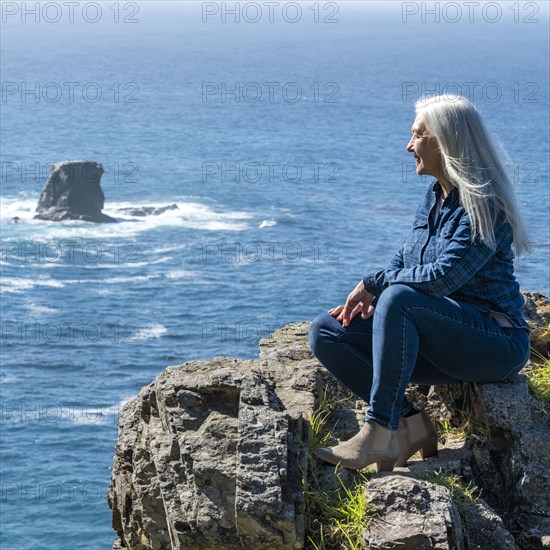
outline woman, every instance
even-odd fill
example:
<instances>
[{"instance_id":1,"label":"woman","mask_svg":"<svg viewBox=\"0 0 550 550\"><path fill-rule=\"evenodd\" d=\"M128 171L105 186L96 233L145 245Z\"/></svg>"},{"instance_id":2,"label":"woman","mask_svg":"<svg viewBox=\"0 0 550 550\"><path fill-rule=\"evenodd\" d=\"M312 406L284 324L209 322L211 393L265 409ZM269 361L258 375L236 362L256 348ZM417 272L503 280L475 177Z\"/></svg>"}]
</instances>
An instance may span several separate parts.
<instances>
[{"instance_id":1,"label":"woman","mask_svg":"<svg viewBox=\"0 0 550 550\"><path fill-rule=\"evenodd\" d=\"M424 458L437 453L437 435L425 413L415 410L404 396L408 384L433 385L460 381L497 382L516 375L527 362L529 354L529 328L523 317L524 301L513 273L513 247L517 255L530 247L511 184L479 113L468 100L459 96L447 95L418 100L408 150L415 157L417 175L431 175L437 180L429 184L420 202L409 237L385 269L366 275L349 295L344 306L338 306L314 319L310 327L309 345L316 357L340 381L369 404L364 426L352 439L331 449L316 449L315 454L325 461L358 470L376 462L379 470L392 470L395 465L404 465L409 457L420 450Z\"/></svg>"}]
</instances>

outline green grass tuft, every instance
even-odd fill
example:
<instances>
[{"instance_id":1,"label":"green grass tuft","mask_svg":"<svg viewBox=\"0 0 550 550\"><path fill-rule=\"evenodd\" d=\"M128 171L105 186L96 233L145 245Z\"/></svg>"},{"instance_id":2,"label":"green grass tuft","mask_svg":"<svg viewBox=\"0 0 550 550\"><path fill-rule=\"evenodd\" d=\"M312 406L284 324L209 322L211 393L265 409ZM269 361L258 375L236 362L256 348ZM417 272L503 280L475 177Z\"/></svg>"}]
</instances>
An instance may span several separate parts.
<instances>
[{"instance_id":1,"label":"green grass tuft","mask_svg":"<svg viewBox=\"0 0 550 550\"><path fill-rule=\"evenodd\" d=\"M474 503L481 495L481 489L471 483L464 487L459 476L439 469L434 472L423 472L418 474L419 478L434 484L441 485L447 488L451 493L454 501L461 515L462 515L466 508Z\"/></svg>"},{"instance_id":2,"label":"green grass tuft","mask_svg":"<svg viewBox=\"0 0 550 550\"><path fill-rule=\"evenodd\" d=\"M479 400L476 394L475 385L470 382L462 382L462 397L461 401L454 404L456 411L456 417L453 417L452 422L446 421L442 421L437 419L439 439L442 444L444 444L451 440L465 440L472 444L487 444L490 439L490 431L484 416L480 414L479 405Z\"/></svg>"},{"instance_id":3,"label":"green grass tuft","mask_svg":"<svg viewBox=\"0 0 550 550\"><path fill-rule=\"evenodd\" d=\"M341 479L336 470L340 486L336 489L328 491L320 489L318 476L313 475L311 481L307 482L304 479L304 491L306 498L307 530L307 539L313 549L318 550L364 550L363 532L368 526L372 518L365 494L365 486L369 478L369 474L358 474L352 486L348 487Z\"/></svg>"},{"instance_id":4,"label":"green grass tuft","mask_svg":"<svg viewBox=\"0 0 550 550\"><path fill-rule=\"evenodd\" d=\"M305 498L307 547L316 550L364 550L363 532L369 524L372 518L365 494L365 485L374 472L351 474L353 482L349 483L342 482L343 469L336 467L334 471L339 483L337 487L329 490L322 487L320 476L320 463L313 458L310 463L307 475L301 476ZM325 446L332 435L326 428L326 423L334 405L329 403L325 392L317 409L309 418L309 455L315 447Z\"/></svg>"},{"instance_id":5,"label":"green grass tuft","mask_svg":"<svg viewBox=\"0 0 550 550\"><path fill-rule=\"evenodd\" d=\"M442 444L446 444L450 441L463 441L467 439L467 434L463 428L459 427L453 427L448 420L444 420L442 421L438 419L435 419L437 423L438 427L437 431L439 440Z\"/></svg>"},{"instance_id":6,"label":"green grass tuft","mask_svg":"<svg viewBox=\"0 0 550 550\"><path fill-rule=\"evenodd\" d=\"M534 364L532 369L525 372L528 379L529 388L531 392L538 401L541 410L544 414L548 414L550 411L550 358L544 356L535 350L531 350L534 355L541 360L541 364Z\"/></svg>"},{"instance_id":7,"label":"green grass tuft","mask_svg":"<svg viewBox=\"0 0 550 550\"><path fill-rule=\"evenodd\" d=\"M327 396L326 387L318 407L308 418L309 424L309 445L310 449L325 446L332 435L331 432L326 430L325 426L333 406L328 400Z\"/></svg>"}]
</instances>

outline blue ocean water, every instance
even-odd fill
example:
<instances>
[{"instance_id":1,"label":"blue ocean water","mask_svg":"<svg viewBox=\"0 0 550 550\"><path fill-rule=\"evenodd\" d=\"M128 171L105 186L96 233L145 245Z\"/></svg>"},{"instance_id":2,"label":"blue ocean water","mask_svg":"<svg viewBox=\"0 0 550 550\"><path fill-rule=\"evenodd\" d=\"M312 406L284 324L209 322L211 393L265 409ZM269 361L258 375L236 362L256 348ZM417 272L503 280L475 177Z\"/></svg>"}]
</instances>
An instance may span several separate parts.
<instances>
[{"instance_id":1,"label":"blue ocean water","mask_svg":"<svg viewBox=\"0 0 550 550\"><path fill-rule=\"evenodd\" d=\"M492 2L502 8L468 14L464 3L439 3L439 20L428 12L435 2L284 2L270 14L262 3L239 3L239 23L232 12L235 2L98 2L102 12L81 2L71 16L62 2L23 17L23 4L2 4L1 230L2 234L1 500L1 548L8 550L67 550L77 543L91 549L109 549L115 537L106 501L120 407L167 366L220 355L250 358L257 355L259 339L290 322L306 320L342 302L363 274L384 266L405 236L427 179L417 177L406 147L414 114L414 101L424 92L461 92L474 101L510 158L510 171L531 232L535 253L516 262L516 273L523 289L549 292L549 212L548 11L546 3ZM106 213L119 219L118 225L32 220L50 163L82 158L102 163ZM140 217L121 213L120 208L174 204L179 207L158 216ZM451 4L463 7L459 19Z\"/></svg>"}]
</instances>

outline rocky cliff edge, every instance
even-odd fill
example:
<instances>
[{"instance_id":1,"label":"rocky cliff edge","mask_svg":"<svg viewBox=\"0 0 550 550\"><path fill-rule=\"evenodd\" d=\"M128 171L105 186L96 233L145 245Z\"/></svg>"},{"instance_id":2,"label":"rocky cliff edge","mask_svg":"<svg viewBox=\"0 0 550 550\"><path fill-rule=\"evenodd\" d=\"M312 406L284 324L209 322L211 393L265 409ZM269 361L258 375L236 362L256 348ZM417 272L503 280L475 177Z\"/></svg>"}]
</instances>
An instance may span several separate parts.
<instances>
[{"instance_id":1,"label":"rocky cliff edge","mask_svg":"<svg viewBox=\"0 0 550 550\"><path fill-rule=\"evenodd\" d=\"M261 341L259 358L250 361L221 357L169 367L122 409L108 500L117 537L112 549L151 550L237 550L283 550L313 548L307 529L312 526L305 488L313 459L309 454L312 415L325 403L340 403L328 414L328 427L337 438L348 438L360 428L366 404L358 400L325 371L307 348L308 322L289 324ZM550 548L550 433L547 410L530 393L525 373L508 382L496 384L460 384L433 388L428 397L412 388L412 398L423 402L440 426L463 426L466 418L473 436L442 446L439 457L424 461L414 460L405 468L397 468L393 473L372 476L365 489L372 519L363 534L363 548ZM534 328L532 340L541 354L548 354L549 301L540 294L526 293L526 316ZM446 472L480 488L483 498L460 510L449 488L427 481L426 472ZM337 479L334 468L318 464L327 479Z\"/></svg>"}]
</instances>

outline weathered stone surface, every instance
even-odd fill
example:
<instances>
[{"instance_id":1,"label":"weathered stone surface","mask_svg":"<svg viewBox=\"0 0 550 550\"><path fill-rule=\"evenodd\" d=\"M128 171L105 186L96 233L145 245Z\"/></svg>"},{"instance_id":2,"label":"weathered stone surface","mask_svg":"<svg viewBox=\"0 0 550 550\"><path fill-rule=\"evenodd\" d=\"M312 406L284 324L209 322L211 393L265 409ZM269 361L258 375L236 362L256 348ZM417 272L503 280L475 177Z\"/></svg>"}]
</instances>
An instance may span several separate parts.
<instances>
[{"instance_id":1,"label":"weathered stone surface","mask_svg":"<svg viewBox=\"0 0 550 550\"><path fill-rule=\"evenodd\" d=\"M119 422L119 437L116 449L109 503L113 511L113 526L119 537L113 548L124 547L136 550L163 549L298 549L304 546L304 506L301 474L307 470L307 455L301 440L307 440L307 424L304 420L316 407L327 376L307 347L307 322L286 327L260 343L260 359L249 361L226 358L190 362L183 365L170 367L123 409ZM346 392L333 383L334 395Z\"/></svg>"},{"instance_id":2,"label":"weathered stone surface","mask_svg":"<svg viewBox=\"0 0 550 550\"><path fill-rule=\"evenodd\" d=\"M482 414L487 425L492 430L518 431L532 426L531 403L526 375L521 374L505 382L489 384L478 384L474 385L479 403L483 409Z\"/></svg>"},{"instance_id":3,"label":"weathered stone surface","mask_svg":"<svg viewBox=\"0 0 550 550\"><path fill-rule=\"evenodd\" d=\"M367 484L366 495L376 514L369 527L363 534L367 548L374 550L382 550L399 548L404 550L433 549L460 550L464 548L464 535L460 516L449 489L404 475L389 474L376 478Z\"/></svg>"},{"instance_id":4,"label":"weathered stone surface","mask_svg":"<svg viewBox=\"0 0 550 550\"><path fill-rule=\"evenodd\" d=\"M219 357L206 361L195 361L169 368L124 407L119 420L119 432L109 497L117 538L112 548L136 550L233 550L244 548L253 550L298 549L304 547L304 502L302 478L307 472L308 415L316 409L325 394L329 402L339 402L329 416L328 427L338 439L348 439L361 427L367 405L336 382L312 355L307 345L308 322L289 325L260 341L260 357L250 361ZM438 420L456 423L467 415L472 425L483 431L467 443L448 444L438 457L424 461L414 456L407 467L371 480L367 494L380 513L364 536L370 548L514 548L548 548L550 533L550 440L548 427L534 411L525 376L521 375L505 383L480 385L464 383L411 392ZM484 496L494 511L481 501L462 512L462 520L447 490L415 478L415 474L442 469L482 488ZM324 487L333 487L354 482L354 473L320 467ZM498 541L498 546L487 546L488 541ZM515 544L507 529L514 534Z\"/></svg>"},{"instance_id":5,"label":"weathered stone surface","mask_svg":"<svg viewBox=\"0 0 550 550\"><path fill-rule=\"evenodd\" d=\"M442 470L451 475L458 475L467 482L473 480L471 468L472 452L472 446L465 440L447 442L444 446L440 445L437 456L423 460L419 453L413 455L405 467L394 469L398 472L408 472L412 474L420 474Z\"/></svg>"},{"instance_id":6,"label":"weathered stone surface","mask_svg":"<svg viewBox=\"0 0 550 550\"><path fill-rule=\"evenodd\" d=\"M117 222L114 218L102 213L104 205L104 195L100 185L100 180L104 171L101 164L88 161L63 161L52 166L45 186L42 192L37 206L35 218L52 221L75 220L89 221L98 223Z\"/></svg>"},{"instance_id":7,"label":"weathered stone surface","mask_svg":"<svg viewBox=\"0 0 550 550\"><path fill-rule=\"evenodd\" d=\"M516 539L520 548L529 549L529 550L550 549L550 518L539 518L529 517L524 519L522 526L522 531L517 535Z\"/></svg>"},{"instance_id":8,"label":"weathered stone surface","mask_svg":"<svg viewBox=\"0 0 550 550\"><path fill-rule=\"evenodd\" d=\"M542 538L549 535L548 526L550 515L550 433L547 422L541 422L538 415L533 414L534 401L529 392L526 376L521 374L508 381L491 384L474 384L464 383L434 388L429 396L427 409L437 418L448 421L463 420L463 411L467 412L470 424L481 432L470 447L469 459L451 462L444 466L445 470L457 473L467 482L472 481L483 490L484 497L497 512L504 518L507 529L515 534L516 542L520 548L543 548ZM434 459L412 466L410 471L424 471L437 463Z\"/></svg>"},{"instance_id":9,"label":"weathered stone surface","mask_svg":"<svg viewBox=\"0 0 550 550\"><path fill-rule=\"evenodd\" d=\"M507 531L501 518L491 508L484 500L480 498L474 503L464 509L462 516L464 527L466 532L467 544L468 550L488 550L492 549L505 550L517 550L518 548L512 535Z\"/></svg>"},{"instance_id":10,"label":"weathered stone surface","mask_svg":"<svg viewBox=\"0 0 550 550\"><path fill-rule=\"evenodd\" d=\"M546 425L539 424L530 412L531 398L529 394L526 377L521 374L507 383L475 385L481 406L477 414L488 425L490 437L483 452L475 455L474 468L493 470L496 486L485 485L484 489L503 510L507 510L513 519L512 524L515 529L521 530L526 516L541 519L550 517L550 431ZM498 486L501 490L495 491Z\"/></svg>"}]
</instances>

